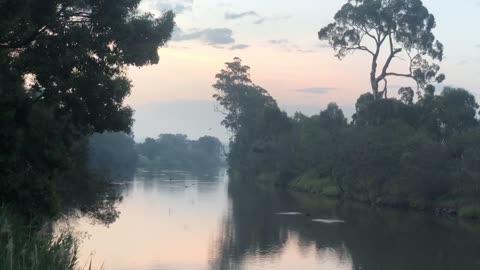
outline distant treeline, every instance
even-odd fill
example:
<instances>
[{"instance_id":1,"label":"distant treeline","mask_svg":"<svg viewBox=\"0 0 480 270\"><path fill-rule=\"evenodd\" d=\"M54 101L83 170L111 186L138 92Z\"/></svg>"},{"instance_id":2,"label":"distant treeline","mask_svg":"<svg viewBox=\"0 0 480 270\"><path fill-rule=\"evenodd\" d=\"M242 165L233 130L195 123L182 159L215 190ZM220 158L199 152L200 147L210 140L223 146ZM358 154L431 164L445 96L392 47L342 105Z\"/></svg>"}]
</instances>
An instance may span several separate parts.
<instances>
[{"instance_id":1,"label":"distant treeline","mask_svg":"<svg viewBox=\"0 0 480 270\"><path fill-rule=\"evenodd\" d=\"M89 163L91 168L98 172L107 173L113 177L131 177L138 166L143 167L150 167L174 169L201 169L217 167L224 163L224 158L223 145L217 138L208 136L201 137L197 140L189 140L186 135L180 134L160 134L157 139L148 138L142 143L136 144L132 136L124 133L108 133L95 134L90 138L89 149Z\"/></svg>"},{"instance_id":2,"label":"distant treeline","mask_svg":"<svg viewBox=\"0 0 480 270\"><path fill-rule=\"evenodd\" d=\"M197 140L189 140L186 135L178 134L160 134L157 139L148 138L142 143L138 144L137 149L140 159L139 158L140 166L155 166L165 168L190 169L198 169L216 167L220 166L224 161L223 145L217 138L208 136L201 137Z\"/></svg>"},{"instance_id":3,"label":"distant treeline","mask_svg":"<svg viewBox=\"0 0 480 270\"><path fill-rule=\"evenodd\" d=\"M480 123L476 116L479 107L473 95L463 89L445 87L440 94L435 94L431 88L420 95L417 102L413 102L413 95L403 95L401 100L393 98L375 98L371 93L363 94L357 101L355 114L350 122L346 119L341 109L333 102L326 109L311 117L298 113L291 117L279 109L274 99L262 88L254 84L249 78L249 67L242 65L241 60L237 58L217 75L217 82L214 86L218 91L215 97L227 115L222 124L233 132L228 161L232 178L247 181L267 182L325 195L351 199L378 205L424 209L434 208L440 211L472 217L480 215Z\"/></svg>"},{"instance_id":4,"label":"distant treeline","mask_svg":"<svg viewBox=\"0 0 480 270\"><path fill-rule=\"evenodd\" d=\"M121 132L106 132L101 134L97 133L91 136L89 140L88 162L90 168L97 172L108 175L109 177L114 178L120 177L123 178L128 178L132 177L137 166L138 159L138 155L135 142L132 136Z\"/></svg>"}]
</instances>

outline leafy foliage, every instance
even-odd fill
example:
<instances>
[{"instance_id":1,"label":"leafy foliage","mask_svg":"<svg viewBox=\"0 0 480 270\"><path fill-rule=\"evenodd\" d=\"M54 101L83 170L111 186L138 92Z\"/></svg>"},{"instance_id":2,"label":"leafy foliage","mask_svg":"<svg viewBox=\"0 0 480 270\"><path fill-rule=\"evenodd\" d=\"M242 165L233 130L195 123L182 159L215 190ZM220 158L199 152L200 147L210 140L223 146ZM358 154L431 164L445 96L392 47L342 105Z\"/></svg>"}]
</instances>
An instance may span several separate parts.
<instances>
[{"instance_id":1,"label":"leafy foliage","mask_svg":"<svg viewBox=\"0 0 480 270\"><path fill-rule=\"evenodd\" d=\"M432 32L436 25L435 17L426 9L421 0L349 0L336 14L334 18L335 22L328 25L320 30L318 34L320 40L328 41L331 47L335 49L337 58L341 59L350 53L357 51L364 51L372 56L370 78L372 92L375 98L387 97L388 81L389 77L400 77L409 78L415 81L420 89L432 88L431 83L435 82L440 83L445 79L445 75L439 73L440 67L435 61L443 61L443 45L437 40ZM399 73L390 71L393 60L402 55L407 56L410 64L407 72ZM383 65L379 65L380 57L384 50L388 51L386 59ZM383 82L384 86L382 91L378 86Z\"/></svg>"},{"instance_id":2,"label":"leafy foliage","mask_svg":"<svg viewBox=\"0 0 480 270\"><path fill-rule=\"evenodd\" d=\"M332 102L325 110L310 117L298 113L292 118L281 112L277 105L253 99L272 99L263 89L256 94L246 97L236 91L244 87L227 85L220 90L225 94L219 101L228 100L228 104L237 104L236 110L225 105L228 120L236 119L239 123L223 122L235 127L228 159L233 179L266 181L312 192L318 192L328 196L339 196L373 204L422 209L445 204L455 212L465 207L470 210L472 205L478 205L480 178L480 171L477 167L480 150L476 144L480 139L480 123L476 117L478 106L473 96L464 89L446 88L438 95L431 94L416 102L411 99L411 89L403 89L401 99L376 99L370 92L359 97L352 122L348 123L341 109ZM242 77L248 77L248 69L238 65ZM238 76L235 72L221 72L225 75ZM248 114L250 109L256 114ZM249 80L247 85L254 85Z\"/></svg>"},{"instance_id":3,"label":"leafy foliage","mask_svg":"<svg viewBox=\"0 0 480 270\"><path fill-rule=\"evenodd\" d=\"M221 123L234 134L240 130L242 124L247 118L252 116L257 113L265 107L269 108L276 109L277 105L274 99L262 88L252 83L249 72L250 67L243 65L240 58L234 58L233 62L226 63L226 69L222 69L221 72L216 75L217 81L213 86L217 91L213 96L223 109L221 112L225 113L225 118Z\"/></svg>"},{"instance_id":4,"label":"leafy foliage","mask_svg":"<svg viewBox=\"0 0 480 270\"><path fill-rule=\"evenodd\" d=\"M157 63L159 59L157 49L169 40L174 26L174 13L168 12L158 18L138 11L139 0L71 0L67 1L51 0L42 1L30 0L2 0L0 6L3 15L0 19L0 125L0 176L0 203L14 205L27 216L43 215L54 216L61 214L65 204L79 206L80 198L73 198L65 192L90 191L87 197L101 201L89 201L94 206L104 205L105 195L101 195L100 180L87 172L87 139L93 132L116 131L130 132L132 121L132 109L122 103L130 92L131 86L124 69L129 65L140 66Z\"/></svg>"},{"instance_id":5,"label":"leafy foliage","mask_svg":"<svg viewBox=\"0 0 480 270\"><path fill-rule=\"evenodd\" d=\"M252 83L249 72L249 67L242 64L241 59L235 57L232 62L226 63L226 69L222 69L220 73L216 75L217 81L213 86L218 92L213 96L217 101L226 117L221 123L233 133L228 160L230 165L242 173L252 177L259 174L263 167L265 175L273 174L277 177L288 179L291 174L289 167L293 154L289 150L293 150L290 130L293 124L286 114L279 109L275 100L270 96L266 90Z\"/></svg>"},{"instance_id":6,"label":"leafy foliage","mask_svg":"<svg viewBox=\"0 0 480 270\"><path fill-rule=\"evenodd\" d=\"M106 132L102 134L97 133L90 137L89 144L88 159L89 167L94 171L114 178L121 177L131 178L135 171L138 159L138 155L135 142L131 136L125 133Z\"/></svg>"},{"instance_id":7,"label":"leafy foliage","mask_svg":"<svg viewBox=\"0 0 480 270\"><path fill-rule=\"evenodd\" d=\"M178 134L160 134L157 139L148 138L142 143L138 144L137 149L139 156L139 166L153 166L162 168L177 169L205 169L219 167L223 162L223 145L217 138L208 136L201 137L197 140L189 140L186 135Z\"/></svg>"},{"instance_id":8,"label":"leafy foliage","mask_svg":"<svg viewBox=\"0 0 480 270\"><path fill-rule=\"evenodd\" d=\"M66 232L55 236L50 232L43 230L39 233L34 233L28 228L19 223L15 216L10 213L5 208L0 208L0 269L5 270L25 270L29 269L38 270L46 269L59 270L72 270L77 269L78 257L78 243L72 233Z\"/></svg>"}]
</instances>

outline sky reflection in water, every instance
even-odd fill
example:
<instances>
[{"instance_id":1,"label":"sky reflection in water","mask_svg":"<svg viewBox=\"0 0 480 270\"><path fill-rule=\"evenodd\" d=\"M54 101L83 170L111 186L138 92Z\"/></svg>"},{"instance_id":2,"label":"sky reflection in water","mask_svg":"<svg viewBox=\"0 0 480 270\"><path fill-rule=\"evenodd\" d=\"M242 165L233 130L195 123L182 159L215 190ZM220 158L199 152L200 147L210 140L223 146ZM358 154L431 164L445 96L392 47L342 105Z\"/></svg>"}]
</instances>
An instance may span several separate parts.
<instances>
[{"instance_id":1,"label":"sky reflection in water","mask_svg":"<svg viewBox=\"0 0 480 270\"><path fill-rule=\"evenodd\" d=\"M91 257L98 270L103 263L106 270L140 269L150 270L171 269L180 270L223 269L306 269L344 270L355 269L377 270L480 269L480 260L476 254L480 248L480 240L473 235L480 232L479 227L472 224L459 224L422 214L370 209L357 205L347 205L332 201L315 199L301 194L289 194L274 190L248 187L228 182L225 170L195 174L175 171L152 172L140 170L132 181L124 185L124 200L119 206L120 218L108 227L90 225L88 220L79 220L76 225L76 230L87 233L88 237L84 238L81 247L82 262L89 262Z\"/></svg>"}]
</instances>

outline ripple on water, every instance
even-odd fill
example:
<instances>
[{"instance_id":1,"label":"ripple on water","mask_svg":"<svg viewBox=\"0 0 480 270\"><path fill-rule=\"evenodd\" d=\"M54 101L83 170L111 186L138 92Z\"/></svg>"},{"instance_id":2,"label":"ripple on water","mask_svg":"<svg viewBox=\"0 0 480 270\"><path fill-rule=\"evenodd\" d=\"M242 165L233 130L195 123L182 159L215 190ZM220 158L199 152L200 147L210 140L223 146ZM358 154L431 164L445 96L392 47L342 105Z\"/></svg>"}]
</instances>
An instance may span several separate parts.
<instances>
[{"instance_id":1,"label":"ripple on water","mask_svg":"<svg viewBox=\"0 0 480 270\"><path fill-rule=\"evenodd\" d=\"M341 223L345 223L345 221L344 220L330 219L312 219L313 222L328 224L334 224Z\"/></svg>"},{"instance_id":2,"label":"ripple on water","mask_svg":"<svg viewBox=\"0 0 480 270\"><path fill-rule=\"evenodd\" d=\"M278 215L289 215L293 216L300 215L304 215L303 213L299 212L281 212L279 213L275 213Z\"/></svg>"}]
</instances>

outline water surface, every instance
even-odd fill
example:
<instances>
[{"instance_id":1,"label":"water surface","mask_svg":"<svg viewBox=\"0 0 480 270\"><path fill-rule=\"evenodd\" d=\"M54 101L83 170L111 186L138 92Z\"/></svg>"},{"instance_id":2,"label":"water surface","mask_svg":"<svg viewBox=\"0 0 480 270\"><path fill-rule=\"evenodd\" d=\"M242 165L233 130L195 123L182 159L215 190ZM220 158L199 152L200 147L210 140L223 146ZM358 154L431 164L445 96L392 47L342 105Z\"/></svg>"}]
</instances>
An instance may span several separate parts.
<instances>
[{"instance_id":1,"label":"water surface","mask_svg":"<svg viewBox=\"0 0 480 270\"><path fill-rule=\"evenodd\" d=\"M480 228L473 224L461 223L424 214L366 208L365 206L320 199L302 194L294 194L266 188L258 188L229 182L225 170L198 173L176 171L139 171L133 180L122 185L124 200L119 206L120 218L108 227L90 224L88 220L80 220L76 226L76 231L87 232L81 246L81 260L86 263L92 260L96 269L121 270L126 269L145 270L176 269L180 270L237 269L255 270L259 269L338 270L415 270L480 269Z\"/></svg>"}]
</instances>

